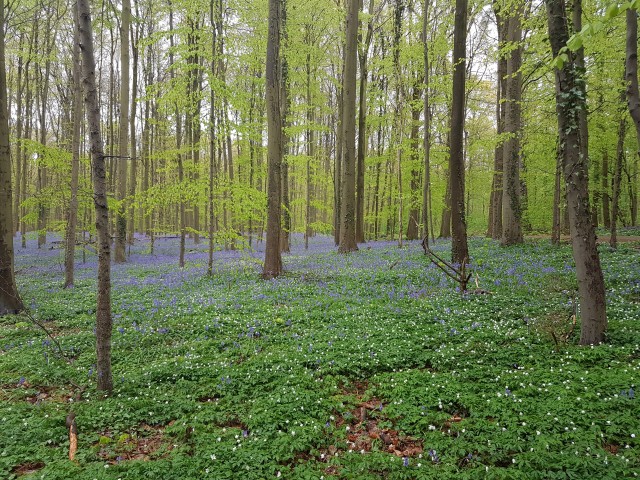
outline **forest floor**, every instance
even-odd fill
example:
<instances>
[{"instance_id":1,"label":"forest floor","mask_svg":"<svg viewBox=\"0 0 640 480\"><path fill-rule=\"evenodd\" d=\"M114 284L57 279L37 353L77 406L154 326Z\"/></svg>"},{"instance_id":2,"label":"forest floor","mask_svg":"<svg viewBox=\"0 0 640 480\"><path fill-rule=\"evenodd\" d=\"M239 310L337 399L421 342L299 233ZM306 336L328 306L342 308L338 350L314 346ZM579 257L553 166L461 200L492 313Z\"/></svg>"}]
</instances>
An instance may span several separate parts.
<instances>
[{"instance_id":1,"label":"forest floor","mask_svg":"<svg viewBox=\"0 0 640 480\"><path fill-rule=\"evenodd\" d=\"M617 239L618 243L636 243L640 244L640 236L634 235L617 235ZM598 244L610 244L611 235L598 235L596 240ZM531 235L527 236L527 239L532 240L543 240L545 239L550 240L550 235L537 234L539 235ZM560 240L564 243L568 243L571 241L571 237L568 235L561 235Z\"/></svg>"},{"instance_id":2,"label":"forest floor","mask_svg":"<svg viewBox=\"0 0 640 480\"><path fill-rule=\"evenodd\" d=\"M96 390L94 342L96 257L78 251L75 288L63 290L63 252L59 249L17 248L18 284L31 316L0 318L0 478L95 479L321 479L609 479L632 478L640 473L640 401L636 393L640 369L640 259L636 244L622 244L616 252L604 245L599 248L607 285L608 341L599 347L578 347L579 319L575 325L576 280L569 246L553 247L545 240L529 240L525 245L503 248L493 241L477 238L470 241L474 278L489 295L460 294L449 279L426 259L418 242L409 242L400 250L394 242L369 242L354 254L338 255L329 237L315 237L306 252L300 237L294 235L292 253L284 255L285 275L273 281L260 280L263 248L216 252L214 276L206 277L207 247L189 242L186 268L177 268L177 239L157 239L153 256L145 239L137 239L127 263L113 266L113 395L104 399ZM69 439L65 418L74 411L80 438L74 463L68 460ZM450 242L438 241L433 250L448 257Z\"/></svg>"}]
</instances>

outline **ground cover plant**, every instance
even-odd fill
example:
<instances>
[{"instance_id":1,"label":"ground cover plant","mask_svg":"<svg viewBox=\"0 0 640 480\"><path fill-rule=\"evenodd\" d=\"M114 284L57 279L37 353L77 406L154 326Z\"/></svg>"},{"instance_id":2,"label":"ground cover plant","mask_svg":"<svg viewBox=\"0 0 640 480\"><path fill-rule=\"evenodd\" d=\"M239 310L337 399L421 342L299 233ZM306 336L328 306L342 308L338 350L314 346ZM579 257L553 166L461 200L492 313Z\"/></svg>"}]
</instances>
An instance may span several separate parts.
<instances>
[{"instance_id":1,"label":"ground cover plant","mask_svg":"<svg viewBox=\"0 0 640 480\"><path fill-rule=\"evenodd\" d=\"M93 479L310 478L396 479L449 478L605 479L632 478L640 473L640 404L636 394L640 364L640 267L637 244L624 244L616 251L599 247L607 284L609 325L607 344L594 348L576 346L579 324L574 326L575 275L569 246L553 247L544 239L505 249L486 239L473 239L470 245L475 283L491 294L459 294L450 280L428 260L416 241L399 250L394 242L370 242L354 254L338 255L330 238L316 237L306 252L301 239L294 236L292 253L284 256L286 274L275 280L261 281L262 244L254 251L217 252L214 276L206 277L207 248L190 244L184 269L176 268L177 239L157 239L153 256L145 239L137 239L128 263L113 266L113 350L115 391L105 399L95 390L95 256L78 257L75 288L62 290L63 262L60 249L35 249L35 239L16 255L19 287L33 319L25 316L0 318L0 478ZM68 461L69 438L65 420L70 411L75 412L79 435L76 462ZM446 257L451 245L442 240L432 248Z\"/></svg>"}]
</instances>

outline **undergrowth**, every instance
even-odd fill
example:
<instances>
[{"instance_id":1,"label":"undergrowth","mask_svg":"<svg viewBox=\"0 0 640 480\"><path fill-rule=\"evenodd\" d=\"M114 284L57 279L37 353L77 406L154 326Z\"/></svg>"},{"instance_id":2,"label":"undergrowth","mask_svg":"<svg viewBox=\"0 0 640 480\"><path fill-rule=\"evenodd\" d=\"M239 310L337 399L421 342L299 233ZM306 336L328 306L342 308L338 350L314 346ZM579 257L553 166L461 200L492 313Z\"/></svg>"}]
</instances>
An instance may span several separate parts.
<instances>
[{"instance_id":1,"label":"undergrowth","mask_svg":"<svg viewBox=\"0 0 640 480\"><path fill-rule=\"evenodd\" d=\"M76 287L62 290L62 252L55 250L17 249L18 285L32 316L45 326L56 342L24 316L0 318L0 478L93 479L256 479L273 478L430 479L508 479L629 478L640 473L640 408L636 394L640 361L640 265L637 248L622 245L616 252L600 248L607 283L609 328L607 344L596 347L578 347L579 313L575 308L575 274L570 249L538 241L506 249L482 238L470 241L475 282L490 295L461 295L449 279L429 262L416 242L399 249L393 242L371 242L356 253L338 256L329 238L315 238L308 252L295 237L293 253L284 256L285 276L268 282L259 278L263 251L217 252L214 276L206 277L206 247L190 245L186 268L178 269L176 240L156 240L156 256L148 255L148 244L139 239L127 264L113 266L113 365L115 390L105 399L95 389L95 257L77 265ZM76 463L67 459L69 443L65 417L74 410L80 435ZM447 257L450 244L441 241L433 249Z\"/></svg>"}]
</instances>

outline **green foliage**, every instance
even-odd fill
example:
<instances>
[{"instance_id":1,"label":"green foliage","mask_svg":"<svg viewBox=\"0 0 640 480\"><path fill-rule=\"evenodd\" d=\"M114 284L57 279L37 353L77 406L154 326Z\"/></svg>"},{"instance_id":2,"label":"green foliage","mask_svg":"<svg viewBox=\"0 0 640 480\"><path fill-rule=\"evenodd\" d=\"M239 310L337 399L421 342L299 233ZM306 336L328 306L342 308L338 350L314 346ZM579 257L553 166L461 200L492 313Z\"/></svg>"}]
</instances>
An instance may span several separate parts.
<instances>
[{"instance_id":1,"label":"green foliage","mask_svg":"<svg viewBox=\"0 0 640 480\"><path fill-rule=\"evenodd\" d=\"M471 242L472 263L481 287L492 295L459 295L445 276L425 259L417 242L399 250L395 245L375 243L345 258L334 253L331 238L312 239L312 254L300 254L301 236L293 235L294 252L287 259L288 273L270 283L259 280L260 260L249 251L238 255L217 254L214 277L205 277L205 248L189 244L186 269L174 269L175 241L156 239L157 258L141 255L145 245L133 246L133 262L113 268L113 347L115 390L107 399L95 392L94 345L95 273L93 264L78 264L76 288L62 290L58 251L26 251L17 257L18 279L25 301L73 359L70 364L61 359L42 331L22 319L0 321L0 416L4 430L0 442L0 477L15 478L19 466L34 465L34 478L236 478L240 471L245 478L325 478L332 472L341 478L630 478L639 468L640 407L636 396L640 351L638 268L633 247L601 251L608 292L609 344L594 348L578 347L571 337L558 348L548 332L537 327L557 317L559 329L571 315L575 273L569 247L553 248L545 240L505 249L492 242L476 239ZM383 440L356 434L370 423L380 431L418 440L422 450L407 454L407 460L388 452ZM65 418L71 407L76 414L80 438L77 466L66 460L68 441ZM358 419L360 405L367 405L367 422ZM449 243L436 243L435 250L446 254Z\"/></svg>"}]
</instances>

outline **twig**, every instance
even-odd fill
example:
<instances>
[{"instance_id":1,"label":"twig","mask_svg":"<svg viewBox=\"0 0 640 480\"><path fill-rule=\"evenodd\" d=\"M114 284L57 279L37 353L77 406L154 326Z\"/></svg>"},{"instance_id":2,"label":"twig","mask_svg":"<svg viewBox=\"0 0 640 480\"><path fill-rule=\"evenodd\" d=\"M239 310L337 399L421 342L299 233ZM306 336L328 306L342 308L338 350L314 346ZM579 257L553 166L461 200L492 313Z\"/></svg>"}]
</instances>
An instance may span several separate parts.
<instances>
[{"instance_id":1,"label":"twig","mask_svg":"<svg viewBox=\"0 0 640 480\"><path fill-rule=\"evenodd\" d=\"M25 308L21 313L25 315L32 323L44 331L47 336L48 336L58 349L60 356L64 358L67 363L70 363L70 360L65 353L61 345L57 339L53 335L44 325L44 324L30 314L30 312Z\"/></svg>"}]
</instances>

